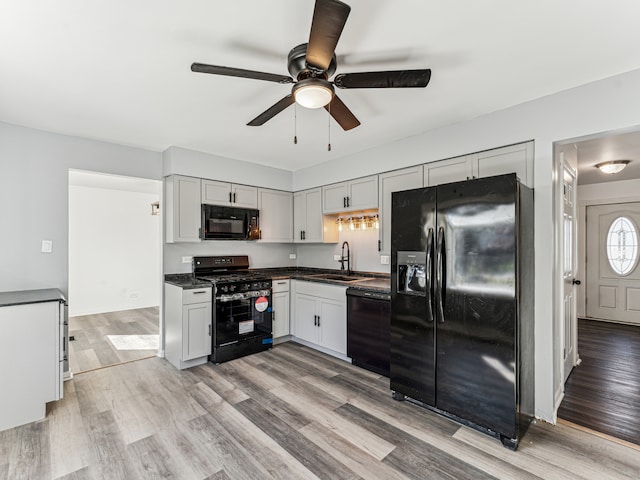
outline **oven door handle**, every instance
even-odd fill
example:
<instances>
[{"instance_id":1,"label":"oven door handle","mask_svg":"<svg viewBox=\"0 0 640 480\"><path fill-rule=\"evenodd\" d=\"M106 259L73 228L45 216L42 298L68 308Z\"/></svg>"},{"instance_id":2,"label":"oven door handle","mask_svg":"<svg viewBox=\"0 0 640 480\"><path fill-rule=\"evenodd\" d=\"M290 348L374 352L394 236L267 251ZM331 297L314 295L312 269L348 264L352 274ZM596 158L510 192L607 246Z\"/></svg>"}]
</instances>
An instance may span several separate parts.
<instances>
[{"instance_id":1,"label":"oven door handle","mask_svg":"<svg viewBox=\"0 0 640 480\"><path fill-rule=\"evenodd\" d=\"M223 303L232 301L243 300L254 298L261 296L271 296L271 290L261 290L259 291L253 291L241 293L222 295L216 297L216 301Z\"/></svg>"}]
</instances>

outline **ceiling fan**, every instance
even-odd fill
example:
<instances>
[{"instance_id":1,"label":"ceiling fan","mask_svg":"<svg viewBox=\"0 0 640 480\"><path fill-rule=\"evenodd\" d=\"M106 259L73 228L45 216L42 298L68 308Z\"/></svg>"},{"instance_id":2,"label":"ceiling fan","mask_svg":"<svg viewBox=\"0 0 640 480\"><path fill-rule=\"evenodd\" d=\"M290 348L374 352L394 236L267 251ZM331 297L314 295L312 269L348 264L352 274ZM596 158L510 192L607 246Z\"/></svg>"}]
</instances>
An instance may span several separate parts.
<instances>
[{"instance_id":1,"label":"ceiling fan","mask_svg":"<svg viewBox=\"0 0 640 480\"><path fill-rule=\"evenodd\" d=\"M343 89L366 88L417 88L426 87L431 77L431 69L368 72L337 74L332 82L328 79L335 73L337 66L335 49L351 9L350 6L338 0L316 0L308 43L296 46L288 53L288 70L291 76L287 76L243 69L197 63L191 64L191 71L196 72L269 81L284 84L293 84L291 92L248 123L249 127L262 125L295 102L306 108L325 108L329 113L345 131L359 126L360 122L336 94L334 86Z\"/></svg>"}]
</instances>

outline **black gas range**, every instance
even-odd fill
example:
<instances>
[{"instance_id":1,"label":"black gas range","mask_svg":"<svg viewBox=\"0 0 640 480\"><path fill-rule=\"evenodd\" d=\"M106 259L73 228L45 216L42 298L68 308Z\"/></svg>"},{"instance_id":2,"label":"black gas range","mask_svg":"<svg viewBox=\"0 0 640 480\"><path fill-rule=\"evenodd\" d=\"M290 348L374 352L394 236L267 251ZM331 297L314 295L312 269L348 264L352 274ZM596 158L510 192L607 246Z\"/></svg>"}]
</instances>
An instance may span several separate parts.
<instances>
[{"instance_id":1,"label":"black gas range","mask_svg":"<svg viewBox=\"0 0 640 480\"><path fill-rule=\"evenodd\" d=\"M212 353L209 359L214 363L219 363L269 349L272 345L272 318L271 279L263 274L249 270L248 256L206 256L208 257L193 257L193 274L197 279L210 282L214 290L212 311L213 318Z\"/></svg>"}]
</instances>

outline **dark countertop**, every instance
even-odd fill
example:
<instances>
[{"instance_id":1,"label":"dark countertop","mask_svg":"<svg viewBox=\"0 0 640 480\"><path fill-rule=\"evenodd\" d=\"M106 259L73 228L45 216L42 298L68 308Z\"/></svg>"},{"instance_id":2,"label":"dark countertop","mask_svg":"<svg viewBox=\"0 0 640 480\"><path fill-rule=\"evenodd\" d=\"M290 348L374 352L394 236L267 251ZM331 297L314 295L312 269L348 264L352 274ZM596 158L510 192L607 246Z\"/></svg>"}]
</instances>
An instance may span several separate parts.
<instances>
[{"instance_id":1,"label":"dark countertop","mask_svg":"<svg viewBox=\"0 0 640 480\"><path fill-rule=\"evenodd\" d=\"M332 280L316 277L312 275L331 274L344 275L346 271L338 270L303 267L284 267L279 268L250 269L253 271L261 272L275 280L280 279L289 279L302 280L312 282L344 286L361 290L390 293L390 277L388 274L372 272L352 272L351 276L363 280L351 281ZM187 289L201 288L206 286L210 286L210 282L204 282L196 279L190 274L165 274L165 282Z\"/></svg>"},{"instance_id":2,"label":"dark countertop","mask_svg":"<svg viewBox=\"0 0 640 480\"><path fill-rule=\"evenodd\" d=\"M185 289L194 289L206 287L211 287L211 283L206 281L202 281L195 278L193 276L191 273L185 273L183 274L165 274L165 282Z\"/></svg>"},{"instance_id":3,"label":"dark countertop","mask_svg":"<svg viewBox=\"0 0 640 480\"><path fill-rule=\"evenodd\" d=\"M24 290L22 291L0 292L0 307L49 302L61 302L66 303L66 299L63 294L59 289L51 288L53 289Z\"/></svg>"}]
</instances>

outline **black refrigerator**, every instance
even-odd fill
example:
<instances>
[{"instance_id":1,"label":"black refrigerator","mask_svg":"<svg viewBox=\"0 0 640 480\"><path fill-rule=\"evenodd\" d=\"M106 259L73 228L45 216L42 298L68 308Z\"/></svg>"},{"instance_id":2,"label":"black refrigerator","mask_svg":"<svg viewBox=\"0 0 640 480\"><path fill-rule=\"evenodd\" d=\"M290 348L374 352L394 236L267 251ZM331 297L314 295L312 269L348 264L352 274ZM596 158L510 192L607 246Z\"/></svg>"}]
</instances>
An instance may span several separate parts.
<instances>
[{"instance_id":1,"label":"black refrigerator","mask_svg":"<svg viewBox=\"0 0 640 480\"><path fill-rule=\"evenodd\" d=\"M392 193L391 340L390 384L395 400L408 399L500 439L507 448L516 449L533 416L534 395L533 248L533 191L519 183L515 174L509 174Z\"/></svg>"}]
</instances>

